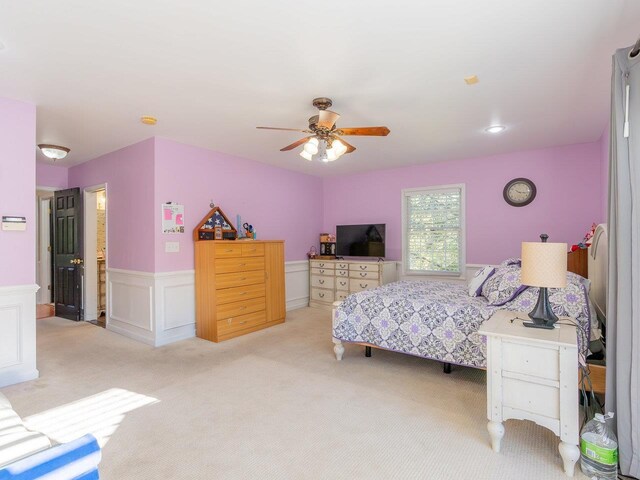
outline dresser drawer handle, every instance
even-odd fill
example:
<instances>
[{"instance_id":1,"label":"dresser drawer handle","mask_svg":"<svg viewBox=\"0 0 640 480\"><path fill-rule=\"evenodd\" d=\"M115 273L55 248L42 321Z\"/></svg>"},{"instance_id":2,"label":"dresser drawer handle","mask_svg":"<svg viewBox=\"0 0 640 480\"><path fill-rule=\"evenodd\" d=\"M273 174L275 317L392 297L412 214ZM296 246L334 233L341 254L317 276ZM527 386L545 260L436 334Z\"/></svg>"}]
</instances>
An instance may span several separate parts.
<instances>
[{"instance_id":1,"label":"dresser drawer handle","mask_svg":"<svg viewBox=\"0 0 640 480\"><path fill-rule=\"evenodd\" d=\"M246 319L245 321L240 322L239 325L242 325L247 323Z\"/></svg>"},{"instance_id":2,"label":"dresser drawer handle","mask_svg":"<svg viewBox=\"0 0 640 480\"><path fill-rule=\"evenodd\" d=\"M323 293L319 293L319 297L324 298L325 294Z\"/></svg>"},{"instance_id":3,"label":"dresser drawer handle","mask_svg":"<svg viewBox=\"0 0 640 480\"><path fill-rule=\"evenodd\" d=\"M247 279L246 277L243 277L239 280L243 281Z\"/></svg>"},{"instance_id":4,"label":"dresser drawer handle","mask_svg":"<svg viewBox=\"0 0 640 480\"><path fill-rule=\"evenodd\" d=\"M364 266L362 265L358 267L362 270L366 270L367 266Z\"/></svg>"},{"instance_id":5,"label":"dresser drawer handle","mask_svg":"<svg viewBox=\"0 0 640 480\"><path fill-rule=\"evenodd\" d=\"M225 252L229 253L233 252L233 249L226 249Z\"/></svg>"},{"instance_id":6,"label":"dresser drawer handle","mask_svg":"<svg viewBox=\"0 0 640 480\"><path fill-rule=\"evenodd\" d=\"M361 283L359 284L361 288L367 288L368 284L364 284L364 285Z\"/></svg>"},{"instance_id":7,"label":"dresser drawer handle","mask_svg":"<svg viewBox=\"0 0 640 480\"><path fill-rule=\"evenodd\" d=\"M239 266L241 267L246 266L246 263L240 263Z\"/></svg>"},{"instance_id":8,"label":"dresser drawer handle","mask_svg":"<svg viewBox=\"0 0 640 480\"><path fill-rule=\"evenodd\" d=\"M340 281L342 282L339 282L341 286L346 286L347 284L347 282Z\"/></svg>"},{"instance_id":9,"label":"dresser drawer handle","mask_svg":"<svg viewBox=\"0 0 640 480\"><path fill-rule=\"evenodd\" d=\"M361 272L360 275L361 277L365 278L367 274L366 272Z\"/></svg>"},{"instance_id":10,"label":"dresser drawer handle","mask_svg":"<svg viewBox=\"0 0 640 480\"><path fill-rule=\"evenodd\" d=\"M325 280L320 279L319 282L320 284L324 284L325 282Z\"/></svg>"},{"instance_id":11,"label":"dresser drawer handle","mask_svg":"<svg viewBox=\"0 0 640 480\"><path fill-rule=\"evenodd\" d=\"M326 265L323 263L319 264L318 263L319 267L323 267Z\"/></svg>"},{"instance_id":12,"label":"dresser drawer handle","mask_svg":"<svg viewBox=\"0 0 640 480\"><path fill-rule=\"evenodd\" d=\"M341 276L345 276L346 274L346 272L342 271L339 273Z\"/></svg>"},{"instance_id":13,"label":"dresser drawer handle","mask_svg":"<svg viewBox=\"0 0 640 480\"><path fill-rule=\"evenodd\" d=\"M246 306L242 306L241 305L240 310L244 310L248 307Z\"/></svg>"},{"instance_id":14,"label":"dresser drawer handle","mask_svg":"<svg viewBox=\"0 0 640 480\"><path fill-rule=\"evenodd\" d=\"M325 271L326 270L323 269L319 270L319 273L323 274Z\"/></svg>"},{"instance_id":15,"label":"dresser drawer handle","mask_svg":"<svg viewBox=\"0 0 640 480\"><path fill-rule=\"evenodd\" d=\"M246 292L240 292L239 295L242 296L247 294L249 292L244 291Z\"/></svg>"}]
</instances>

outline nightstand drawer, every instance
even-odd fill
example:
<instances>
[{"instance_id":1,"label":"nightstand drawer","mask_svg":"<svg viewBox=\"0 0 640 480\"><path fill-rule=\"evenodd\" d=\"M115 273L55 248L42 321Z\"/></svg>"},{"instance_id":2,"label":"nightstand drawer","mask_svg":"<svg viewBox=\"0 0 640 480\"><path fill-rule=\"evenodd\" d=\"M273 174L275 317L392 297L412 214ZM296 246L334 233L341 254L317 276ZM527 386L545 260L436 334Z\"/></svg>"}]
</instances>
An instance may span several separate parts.
<instances>
[{"instance_id":1,"label":"nightstand drawer","mask_svg":"<svg viewBox=\"0 0 640 480\"><path fill-rule=\"evenodd\" d=\"M311 288L311 299L313 300L325 302L334 302L334 294L332 290L328 290L317 288Z\"/></svg>"},{"instance_id":2,"label":"nightstand drawer","mask_svg":"<svg viewBox=\"0 0 640 480\"><path fill-rule=\"evenodd\" d=\"M320 275L329 276L333 277L335 271L333 269L319 268L312 268L311 270L311 274L314 275Z\"/></svg>"},{"instance_id":3,"label":"nightstand drawer","mask_svg":"<svg viewBox=\"0 0 640 480\"><path fill-rule=\"evenodd\" d=\"M334 277L321 276L315 275L311 275L311 286L316 287L328 289L334 289Z\"/></svg>"},{"instance_id":4,"label":"nightstand drawer","mask_svg":"<svg viewBox=\"0 0 640 480\"><path fill-rule=\"evenodd\" d=\"M527 345L520 343L514 343L504 340L502 357L503 359L503 370L507 372L511 372L555 381L559 380L559 354L557 349L545 348L541 346Z\"/></svg>"},{"instance_id":5,"label":"nightstand drawer","mask_svg":"<svg viewBox=\"0 0 640 480\"><path fill-rule=\"evenodd\" d=\"M379 275L377 271L351 271L349 276L352 278L364 279L377 280Z\"/></svg>"},{"instance_id":6,"label":"nightstand drawer","mask_svg":"<svg viewBox=\"0 0 640 480\"><path fill-rule=\"evenodd\" d=\"M350 291L355 292L367 290L374 288L380 285L377 280L361 280L352 278L350 281Z\"/></svg>"},{"instance_id":7,"label":"nightstand drawer","mask_svg":"<svg viewBox=\"0 0 640 480\"><path fill-rule=\"evenodd\" d=\"M360 264L350 264L349 268L351 272L357 271L358 272L379 272L379 267L377 263L362 263Z\"/></svg>"},{"instance_id":8,"label":"nightstand drawer","mask_svg":"<svg viewBox=\"0 0 640 480\"><path fill-rule=\"evenodd\" d=\"M339 290L343 290L348 291L349 289L349 280L345 278L339 278L337 279L336 280L336 289Z\"/></svg>"},{"instance_id":9,"label":"nightstand drawer","mask_svg":"<svg viewBox=\"0 0 640 480\"><path fill-rule=\"evenodd\" d=\"M521 380L502 377L503 386L502 390L503 394L502 402L503 408L510 408L524 412L545 416L551 419L556 419L560 418L560 405L559 388L551 386L536 384Z\"/></svg>"}]
</instances>

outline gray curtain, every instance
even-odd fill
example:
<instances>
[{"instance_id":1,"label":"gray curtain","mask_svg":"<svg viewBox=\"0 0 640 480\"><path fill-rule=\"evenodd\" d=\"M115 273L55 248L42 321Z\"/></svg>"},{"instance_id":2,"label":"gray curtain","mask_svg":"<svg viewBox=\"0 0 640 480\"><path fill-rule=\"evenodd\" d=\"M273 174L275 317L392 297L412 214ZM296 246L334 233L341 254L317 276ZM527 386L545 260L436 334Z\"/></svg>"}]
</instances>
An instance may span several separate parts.
<instances>
[{"instance_id":1,"label":"gray curtain","mask_svg":"<svg viewBox=\"0 0 640 480\"><path fill-rule=\"evenodd\" d=\"M607 373L606 410L615 412L621 470L623 474L640 478L640 213L640 55L630 58L630 47L616 51L613 60L609 180L609 203L608 220L609 242L609 275L607 299Z\"/></svg>"}]
</instances>

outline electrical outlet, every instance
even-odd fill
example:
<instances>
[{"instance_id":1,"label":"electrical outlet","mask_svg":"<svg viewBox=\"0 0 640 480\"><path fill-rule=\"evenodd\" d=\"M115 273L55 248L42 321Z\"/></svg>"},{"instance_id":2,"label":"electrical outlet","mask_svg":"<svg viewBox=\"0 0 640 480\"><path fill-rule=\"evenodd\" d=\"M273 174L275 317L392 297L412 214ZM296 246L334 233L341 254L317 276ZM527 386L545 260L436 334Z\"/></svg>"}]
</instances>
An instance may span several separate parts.
<instances>
[{"instance_id":1,"label":"electrical outlet","mask_svg":"<svg viewBox=\"0 0 640 480\"><path fill-rule=\"evenodd\" d=\"M176 253L180 251L180 246L179 242L165 242L165 252L168 253Z\"/></svg>"}]
</instances>

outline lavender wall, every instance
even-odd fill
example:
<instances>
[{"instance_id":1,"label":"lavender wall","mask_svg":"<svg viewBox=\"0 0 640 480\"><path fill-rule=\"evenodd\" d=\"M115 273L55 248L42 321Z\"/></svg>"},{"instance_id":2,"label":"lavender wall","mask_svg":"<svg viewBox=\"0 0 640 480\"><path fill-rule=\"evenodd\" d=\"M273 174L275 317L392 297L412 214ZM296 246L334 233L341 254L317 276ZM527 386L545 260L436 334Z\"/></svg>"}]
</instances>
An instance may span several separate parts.
<instances>
[{"instance_id":1,"label":"lavender wall","mask_svg":"<svg viewBox=\"0 0 640 480\"><path fill-rule=\"evenodd\" d=\"M2 261L0 269L0 286L35 284L35 234L36 230L35 201L36 109L34 105L7 99L0 98L0 144L2 148L0 155L0 215L13 215L27 217L27 231L0 231L0 249Z\"/></svg>"},{"instance_id":2,"label":"lavender wall","mask_svg":"<svg viewBox=\"0 0 640 480\"><path fill-rule=\"evenodd\" d=\"M608 124L600 138L601 154L601 187L602 193L601 197L602 203L602 221L606 223L608 216L608 193L609 187L608 183L609 177L609 151L610 131L610 127Z\"/></svg>"},{"instance_id":3,"label":"lavender wall","mask_svg":"<svg viewBox=\"0 0 640 480\"><path fill-rule=\"evenodd\" d=\"M257 231L258 239L284 239L286 261L306 259L306 253L311 245L316 245L322 222L322 179L278 168L257 162L175 142L167 139L155 138L155 203L153 208L155 243L155 271L159 272L194 269L192 230L209 210L209 204L212 199L219 205L235 226L236 214L240 214L243 220L253 224ZM186 234L161 234L160 205L167 201L173 201L185 206ZM164 253L165 241L179 241L180 253Z\"/></svg>"},{"instance_id":4,"label":"lavender wall","mask_svg":"<svg viewBox=\"0 0 640 480\"><path fill-rule=\"evenodd\" d=\"M102 156L90 161L70 168L68 186L82 188L107 183L107 224L108 244L107 261L109 268L115 268L148 272L155 272L154 246L155 220L158 216L160 208L155 208L154 195L154 138L146 140Z\"/></svg>"},{"instance_id":5,"label":"lavender wall","mask_svg":"<svg viewBox=\"0 0 640 480\"><path fill-rule=\"evenodd\" d=\"M550 236L550 240L572 244L580 241L593 222L602 222L602 163L600 142L536 150L487 157L421 165L325 179L323 193L323 231L334 232L336 224L387 223L387 258L401 260L401 189L460 183L466 183L467 264L496 263L510 256L519 256L522 240L537 240L539 234L546 231ZM518 208L510 206L503 201L503 187L510 180L517 177L528 177L537 185L537 197L531 205Z\"/></svg>"},{"instance_id":6,"label":"lavender wall","mask_svg":"<svg viewBox=\"0 0 640 480\"><path fill-rule=\"evenodd\" d=\"M68 169L67 167L37 162L36 165L36 185L39 187L51 187L59 189L66 189L68 186Z\"/></svg>"}]
</instances>

